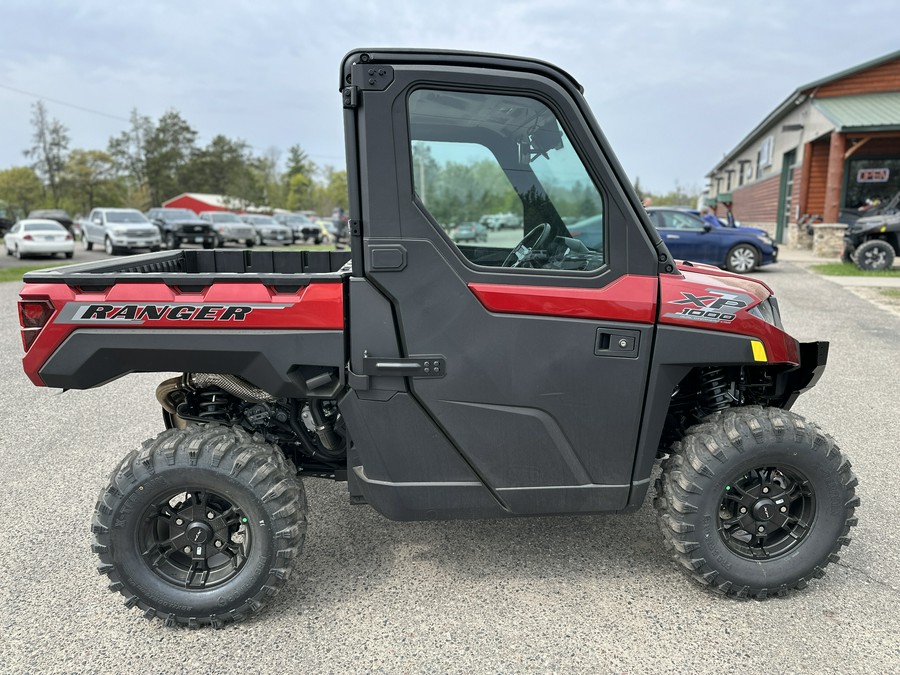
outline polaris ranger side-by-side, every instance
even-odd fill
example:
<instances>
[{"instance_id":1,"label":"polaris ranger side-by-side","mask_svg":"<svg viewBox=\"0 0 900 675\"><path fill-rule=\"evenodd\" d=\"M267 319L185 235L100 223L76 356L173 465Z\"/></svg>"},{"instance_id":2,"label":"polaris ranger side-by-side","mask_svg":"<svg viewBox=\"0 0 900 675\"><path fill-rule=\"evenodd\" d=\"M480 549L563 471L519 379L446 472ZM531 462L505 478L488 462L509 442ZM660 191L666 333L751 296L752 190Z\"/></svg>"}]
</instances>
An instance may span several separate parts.
<instances>
[{"instance_id":1,"label":"polaris ranger side-by-side","mask_svg":"<svg viewBox=\"0 0 900 675\"><path fill-rule=\"evenodd\" d=\"M645 501L656 461L663 460L654 501L665 542L694 579L725 595L763 598L803 587L836 558L854 523L856 478L833 439L790 410L798 396L816 383L826 364L827 342L799 343L784 331L773 291L757 280L673 259L653 227L572 77L550 64L516 57L412 50L357 50L346 56L340 72L347 150L352 253L204 250L170 251L28 273L20 302L25 370L35 385L85 390L133 372L183 372L157 388L166 429L124 457L98 500L92 524L100 570L131 607L171 624L222 626L261 608L284 584L305 539L307 505L301 476L346 480L350 498L396 520L471 518L634 511ZM449 234L456 225L496 211L521 217L521 230L489 230L487 240L458 245Z\"/></svg>"}]
</instances>

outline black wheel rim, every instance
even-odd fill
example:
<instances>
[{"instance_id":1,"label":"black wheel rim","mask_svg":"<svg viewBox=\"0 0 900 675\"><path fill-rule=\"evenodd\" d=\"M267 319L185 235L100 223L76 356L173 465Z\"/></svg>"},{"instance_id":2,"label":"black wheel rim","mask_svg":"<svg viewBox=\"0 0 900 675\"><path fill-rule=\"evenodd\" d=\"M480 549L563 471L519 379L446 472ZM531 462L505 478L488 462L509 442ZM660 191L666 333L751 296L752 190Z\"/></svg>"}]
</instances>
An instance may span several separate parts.
<instances>
[{"instance_id":1,"label":"black wheel rim","mask_svg":"<svg viewBox=\"0 0 900 675\"><path fill-rule=\"evenodd\" d=\"M141 556L148 566L156 575L176 587L194 590L205 590L227 583L240 573L248 558L252 543L248 520L240 506L213 492L204 490L194 490L160 496L146 511L138 533Z\"/></svg>"},{"instance_id":2,"label":"black wheel rim","mask_svg":"<svg viewBox=\"0 0 900 675\"><path fill-rule=\"evenodd\" d=\"M725 487L719 507L718 533L730 550L742 557L754 560L767 560L788 554L805 541L813 524L816 506L815 494L808 479L797 470L774 466L753 469L739 476Z\"/></svg>"},{"instance_id":3,"label":"black wheel rim","mask_svg":"<svg viewBox=\"0 0 900 675\"><path fill-rule=\"evenodd\" d=\"M871 268L877 268L875 267L885 266L886 258L886 252L880 248L872 248L864 252L864 261L866 265Z\"/></svg>"}]
</instances>

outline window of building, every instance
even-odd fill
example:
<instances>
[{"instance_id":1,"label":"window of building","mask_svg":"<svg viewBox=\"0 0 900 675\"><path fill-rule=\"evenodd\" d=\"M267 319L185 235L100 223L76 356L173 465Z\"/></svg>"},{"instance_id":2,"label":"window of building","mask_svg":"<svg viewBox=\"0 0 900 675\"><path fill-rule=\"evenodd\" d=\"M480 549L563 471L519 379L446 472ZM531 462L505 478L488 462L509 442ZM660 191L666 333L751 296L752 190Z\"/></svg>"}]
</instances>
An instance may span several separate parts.
<instances>
[{"instance_id":1,"label":"window of building","mask_svg":"<svg viewBox=\"0 0 900 675\"><path fill-rule=\"evenodd\" d=\"M847 165L843 208L852 209L862 214L874 206L888 202L900 189L900 159L867 159L851 159Z\"/></svg>"},{"instance_id":2,"label":"window of building","mask_svg":"<svg viewBox=\"0 0 900 675\"><path fill-rule=\"evenodd\" d=\"M766 169L772 165L774 152L774 136L769 136L763 140L759 147L757 155L757 168L756 177L759 178L764 174Z\"/></svg>"},{"instance_id":3,"label":"window of building","mask_svg":"<svg viewBox=\"0 0 900 675\"><path fill-rule=\"evenodd\" d=\"M602 196L553 112L540 101L521 96L475 92L454 92L422 89L412 92L408 98L413 182L417 198L465 259L478 266L557 271L593 271L605 264L605 222Z\"/></svg>"}]
</instances>

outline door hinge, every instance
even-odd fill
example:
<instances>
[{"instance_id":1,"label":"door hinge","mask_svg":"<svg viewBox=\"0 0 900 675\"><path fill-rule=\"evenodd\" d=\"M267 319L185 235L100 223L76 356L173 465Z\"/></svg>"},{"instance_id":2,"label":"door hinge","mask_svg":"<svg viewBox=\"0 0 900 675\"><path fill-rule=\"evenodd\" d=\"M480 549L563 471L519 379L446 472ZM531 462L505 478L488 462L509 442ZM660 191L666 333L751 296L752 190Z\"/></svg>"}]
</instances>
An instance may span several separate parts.
<instances>
[{"instance_id":1,"label":"door hinge","mask_svg":"<svg viewBox=\"0 0 900 675\"><path fill-rule=\"evenodd\" d=\"M359 90L357 86L352 85L344 88L342 93L343 99L343 108L354 108L358 107L359 101Z\"/></svg>"},{"instance_id":2,"label":"door hinge","mask_svg":"<svg viewBox=\"0 0 900 675\"><path fill-rule=\"evenodd\" d=\"M446 374L446 358L440 355L427 355L407 358L381 357L373 357L364 352L363 361L363 374L370 376L395 376L421 378L441 378Z\"/></svg>"}]
</instances>

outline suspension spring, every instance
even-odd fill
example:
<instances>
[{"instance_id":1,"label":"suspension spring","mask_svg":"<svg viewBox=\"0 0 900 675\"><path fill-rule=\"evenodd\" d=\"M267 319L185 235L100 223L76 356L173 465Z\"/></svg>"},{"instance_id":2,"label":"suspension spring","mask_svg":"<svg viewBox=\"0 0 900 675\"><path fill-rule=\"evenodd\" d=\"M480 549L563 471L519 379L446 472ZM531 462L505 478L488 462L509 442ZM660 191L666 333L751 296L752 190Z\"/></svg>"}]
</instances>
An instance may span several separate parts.
<instances>
[{"instance_id":1,"label":"suspension spring","mask_svg":"<svg viewBox=\"0 0 900 675\"><path fill-rule=\"evenodd\" d=\"M729 408L735 402L730 390L730 383L723 368L707 368L700 371L699 404L706 413L711 413Z\"/></svg>"},{"instance_id":2,"label":"suspension spring","mask_svg":"<svg viewBox=\"0 0 900 675\"><path fill-rule=\"evenodd\" d=\"M198 417L209 421L217 420L219 421L228 419L229 395L221 389L216 388L212 388L198 392L197 397Z\"/></svg>"}]
</instances>

